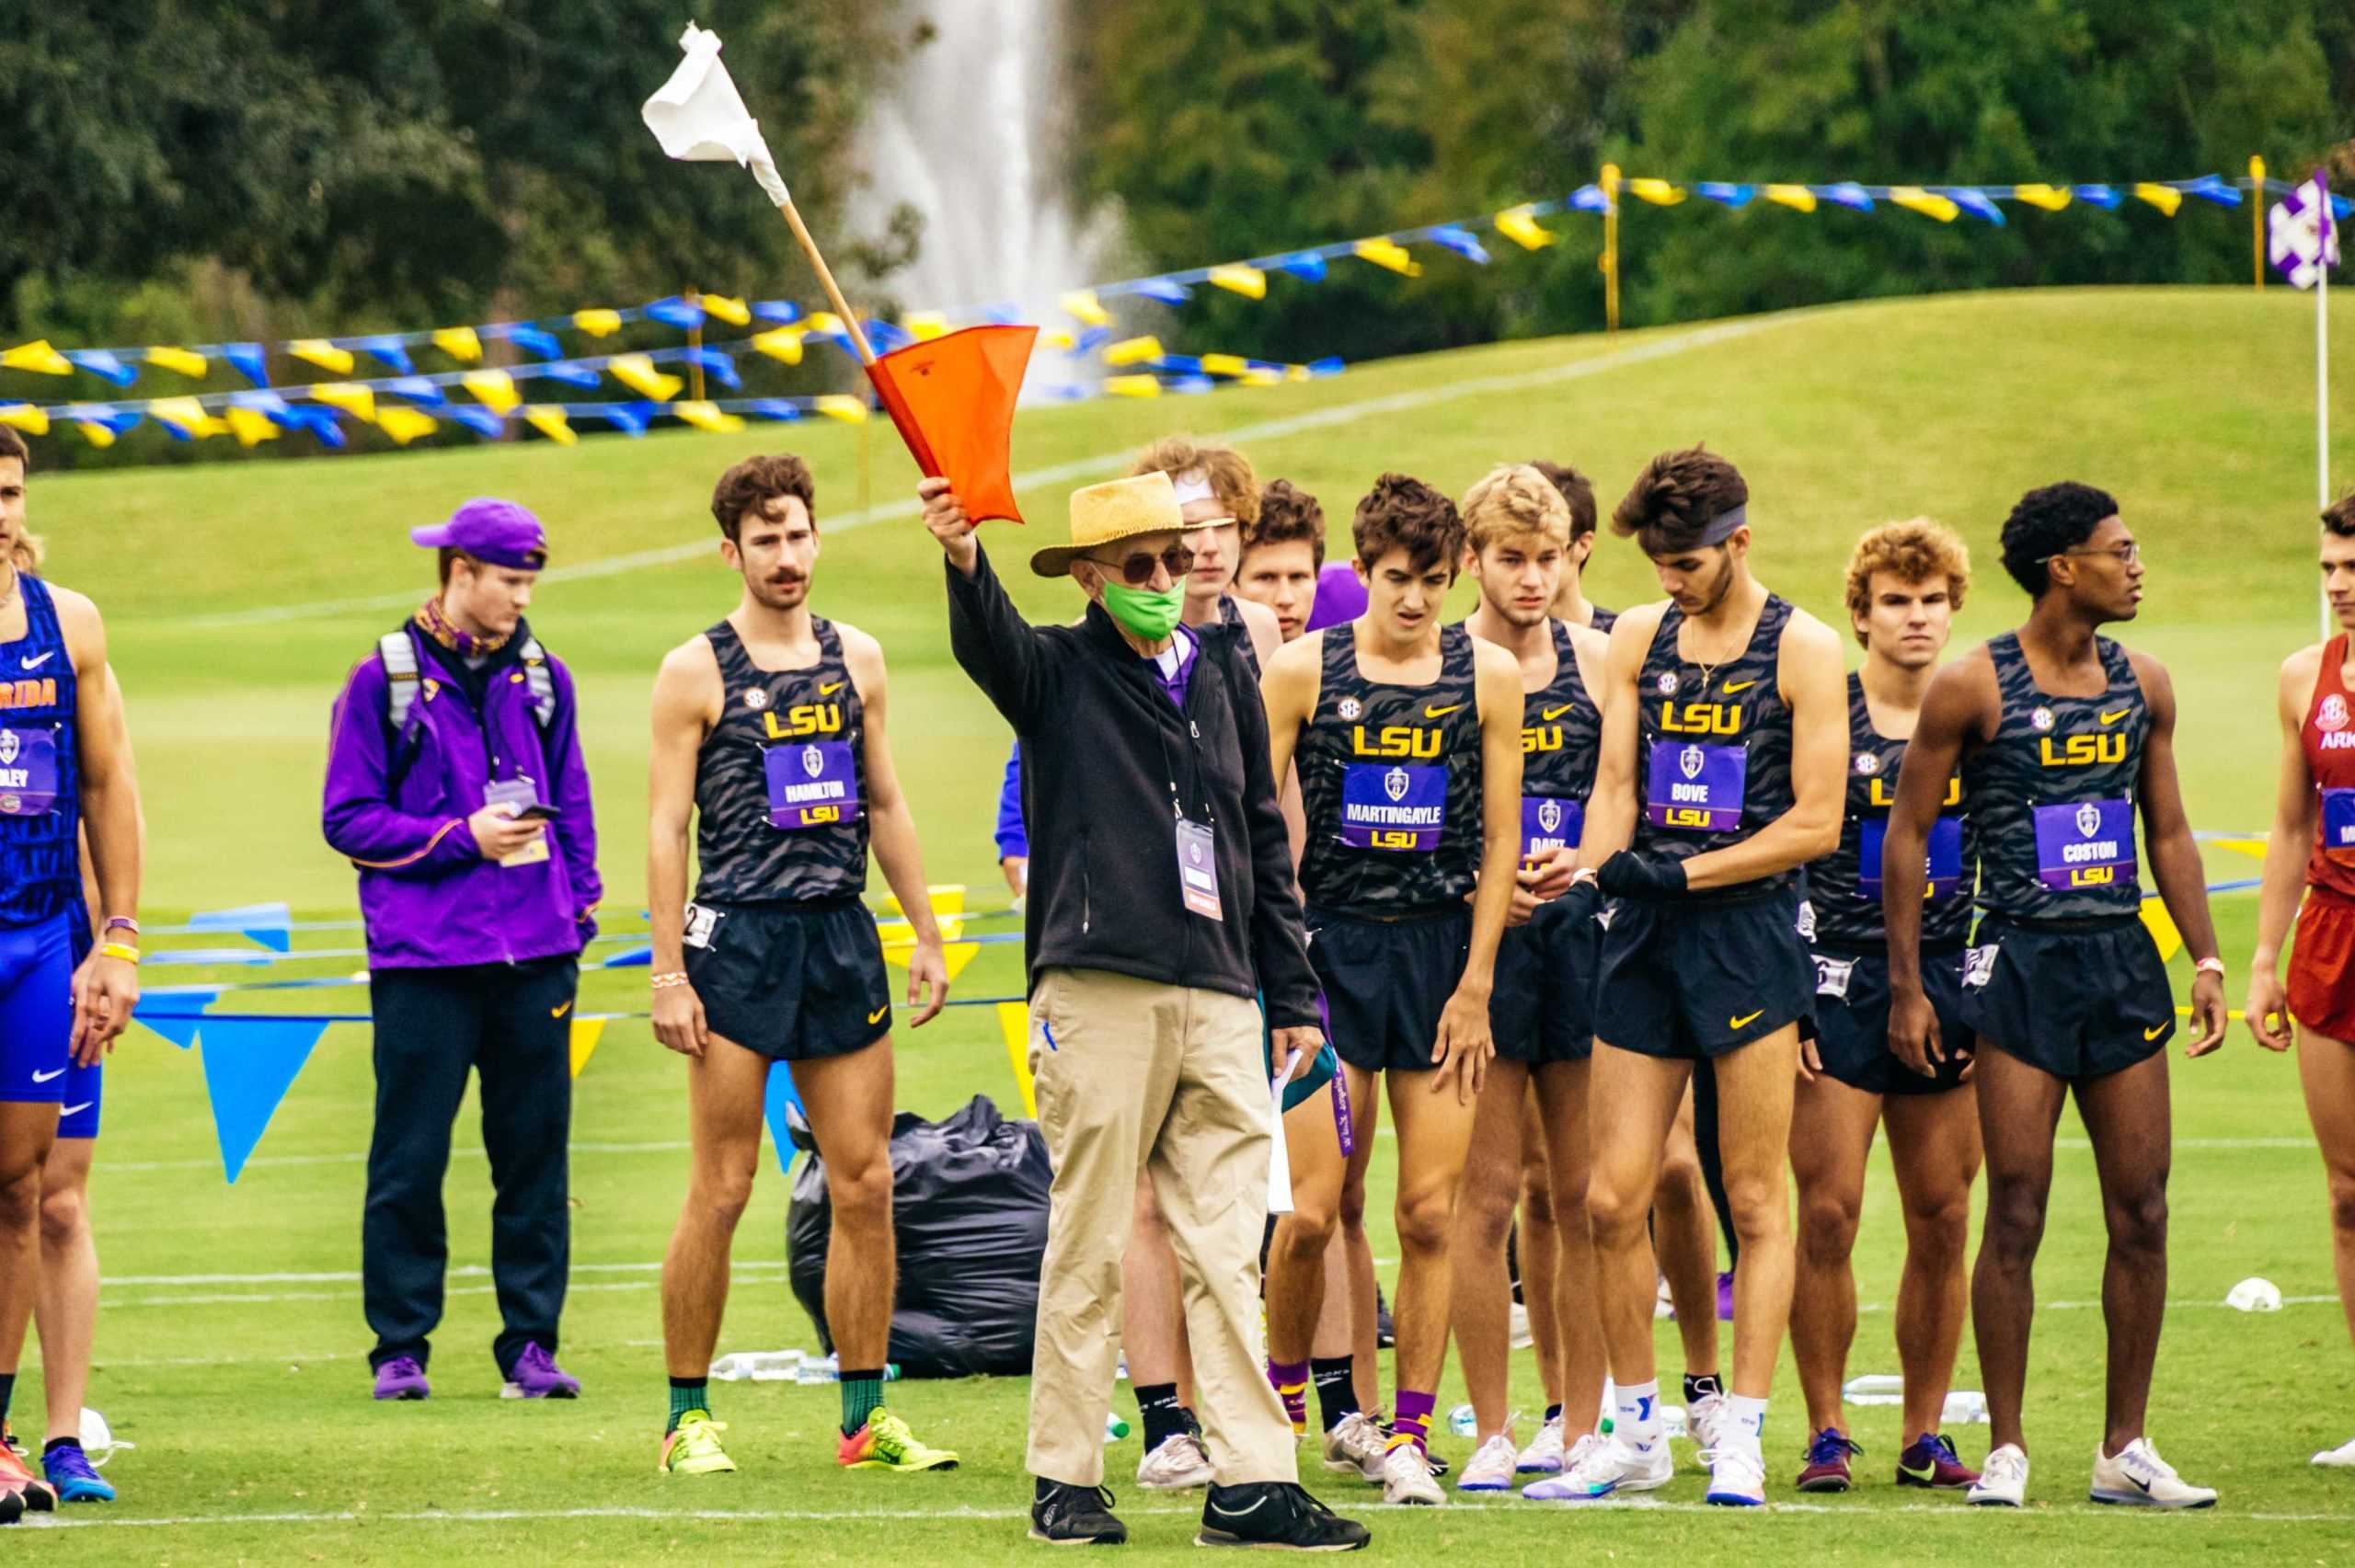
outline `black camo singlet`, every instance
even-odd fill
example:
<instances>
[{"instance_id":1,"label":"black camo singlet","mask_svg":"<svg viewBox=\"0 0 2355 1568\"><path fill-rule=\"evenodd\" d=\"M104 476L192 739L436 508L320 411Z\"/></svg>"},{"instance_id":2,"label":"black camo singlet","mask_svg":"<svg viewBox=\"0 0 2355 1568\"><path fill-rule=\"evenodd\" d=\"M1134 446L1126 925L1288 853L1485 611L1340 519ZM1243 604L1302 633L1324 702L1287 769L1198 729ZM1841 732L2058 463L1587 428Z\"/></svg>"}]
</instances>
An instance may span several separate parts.
<instances>
[{"instance_id":1,"label":"black camo singlet","mask_svg":"<svg viewBox=\"0 0 2355 1568\"><path fill-rule=\"evenodd\" d=\"M1876 946L1887 941L1881 899L1882 842L1908 741L1881 735L1873 726L1860 675L1852 671L1848 679L1850 762L1840 847L1807 867L1809 895L1814 910L1816 940L1821 944ZM1961 785L1959 776L1951 779L1928 847L1929 875L1920 940L1925 945L1956 945L1967 939L1972 906L1971 889L1976 869L1966 845L1966 822L1960 811Z\"/></svg>"},{"instance_id":2,"label":"black camo singlet","mask_svg":"<svg viewBox=\"0 0 2355 1568\"><path fill-rule=\"evenodd\" d=\"M1559 847L1576 847L1580 841L1586 802L1592 789L1599 752L1601 717L1598 704L1583 684L1568 626L1558 620L1550 622L1557 663L1555 679L1537 692L1525 693L1522 731L1523 762L1521 853L1523 859L1549 854Z\"/></svg>"},{"instance_id":3,"label":"black camo singlet","mask_svg":"<svg viewBox=\"0 0 2355 1568\"><path fill-rule=\"evenodd\" d=\"M755 666L733 627L724 621L707 631L723 682L723 714L699 750L695 795L698 816L699 903L798 903L856 896L865 888L868 852L862 704L844 660L840 635L829 620L812 618L821 659L809 669L767 671Z\"/></svg>"},{"instance_id":4,"label":"black camo singlet","mask_svg":"<svg viewBox=\"0 0 2355 1568\"><path fill-rule=\"evenodd\" d=\"M1778 656L1781 635L1794 611L1788 601L1770 594L1744 651L1706 673L1678 651L1678 635L1685 617L1672 602L1664 612L1638 678L1639 737L1637 779L1638 810L1634 847L1683 859L1744 841L1793 807L1791 713L1778 692ZM1762 891L1789 884L1795 874L1787 871L1710 896Z\"/></svg>"}]
</instances>

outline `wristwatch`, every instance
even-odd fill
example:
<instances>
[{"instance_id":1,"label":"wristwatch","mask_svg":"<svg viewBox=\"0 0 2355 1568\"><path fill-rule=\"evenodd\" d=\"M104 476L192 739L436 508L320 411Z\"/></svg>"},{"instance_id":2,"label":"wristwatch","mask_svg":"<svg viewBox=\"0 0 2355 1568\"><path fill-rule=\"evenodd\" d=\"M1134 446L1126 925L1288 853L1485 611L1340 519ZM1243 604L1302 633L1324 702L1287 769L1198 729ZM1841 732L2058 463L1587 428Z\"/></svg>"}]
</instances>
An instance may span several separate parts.
<instances>
[{"instance_id":1,"label":"wristwatch","mask_svg":"<svg viewBox=\"0 0 2355 1568\"><path fill-rule=\"evenodd\" d=\"M2226 973L2226 967L2221 956L2211 956L2198 960L2195 965L2195 973L2211 973L2222 979Z\"/></svg>"}]
</instances>

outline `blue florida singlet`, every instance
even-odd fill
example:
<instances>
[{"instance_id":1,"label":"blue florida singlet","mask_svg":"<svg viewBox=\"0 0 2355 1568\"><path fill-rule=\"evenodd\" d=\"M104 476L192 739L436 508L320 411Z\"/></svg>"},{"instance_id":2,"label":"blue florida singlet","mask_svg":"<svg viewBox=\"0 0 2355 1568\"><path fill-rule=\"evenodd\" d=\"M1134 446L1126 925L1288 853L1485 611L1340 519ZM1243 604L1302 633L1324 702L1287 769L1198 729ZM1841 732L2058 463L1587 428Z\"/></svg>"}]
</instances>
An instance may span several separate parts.
<instances>
[{"instance_id":1,"label":"blue florida singlet","mask_svg":"<svg viewBox=\"0 0 2355 1568\"><path fill-rule=\"evenodd\" d=\"M1639 730L1634 848L1683 859L1744 841L1794 807L1791 713L1779 693L1779 645L1794 610L1788 601L1769 594L1747 645L1738 657L1706 670L1680 654L1677 638L1686 617L1671 602L1662 614L1638 678ZM1796 873L1785 871L1706 898L1752 894L1789 884Z\"/></svg>"},{"instance_id":2,"label":"blue florida singlet","mask_svg":"<svg viewBox=\"0 0 2355 1568\"><path fill-rule=\"evenodd\" d=\"M0 932L44 924L75 908L80 893L78 832L80 806L75 731L76 680L50 590L40 579L21 571L15 575L29 623L24 639L0 646Z\"/></svg>"}]
</instances>

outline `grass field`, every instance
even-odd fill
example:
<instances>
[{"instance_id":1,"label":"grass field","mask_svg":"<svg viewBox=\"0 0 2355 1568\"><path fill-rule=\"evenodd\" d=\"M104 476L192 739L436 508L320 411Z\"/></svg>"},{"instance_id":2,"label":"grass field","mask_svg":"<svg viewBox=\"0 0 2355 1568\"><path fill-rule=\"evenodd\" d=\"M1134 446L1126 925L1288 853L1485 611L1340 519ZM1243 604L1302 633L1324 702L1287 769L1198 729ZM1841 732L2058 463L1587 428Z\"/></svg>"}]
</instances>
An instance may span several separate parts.
<instances>
[{"instance_id":1,"label":"grass field","mask_svg":"<svg viewBox=\"0 0 2355 1568\"><path fill-rule=\"evenodd\" d=\"M237 1186L223 1186L196 1060L136 1030L115 1059L94 1197L107 1279L92 1400L137 1447L109 1468L125 1500L17 1537L16 1548L52 1562L875 1559L994 1562L1021 1554L1023 1382L910 1385L900 1402L927 1436L963 1449L956 1474L884 1481L833 1471L832 1389L734 1384L715 1391L744 1473L699 1484L652 1476L662 1402L656 1268L685 1178L680 1070L638 1023L615 1023L577 1087L573 1287L563 1360L588 1386L577 1404L501 1404L491 1361L486 1168L465 1116L450 1185L454 1286L428 1404L372 1404L355 1270L371 1078L364 1026L331 1028ZM1995 563L1995 528L2021 489L2074 476L2116 491L2152 565L2145 616L2127 635L2169 661L2184 715L2178 750L2198 827L2261 830L2272 788L2271 670L2315 631L2310 305L2280 290L2026 292L1847 307L1686 328L1534 342L1363 366L1335 381L1178 402L1044 408L1022 417L1016 454L1040 533L1060 525L1063 493L1167 429L1234 432L1260 466L1322 495L1336 534L1374 472L1399 466L1458 492L1497 459L1552 455L1593 474L1606 510L1650 452L1704 437L1751 477L1763 578L1821 614L1835 611L1847 544L1867 523L1925 512L1961 528L1982 560L1961 636L2009 625L2022 604ZM895 738L934 877L1001 903L988 830L1006 733L947 658L937 553L906 503L913 475L888 429L822 425L340 461L217 465L34 479L31 522L51 539L52 576L100 598L132 710L151 833L146 916L281 898L315 920L350 912L351 872L319 841L316 813L327 708L343 671L431 586L430 562L402 534L474 493L510 494L541 511L557 545L533 624L580 677L612 921L626 930L642 895L644 701L660 655L733 604L705 503L713 476L740 455L783 443L811 459L827 540L816 604L880 635L893 662ZM2355 1551L2355 1478L2304 1463L2355 1431L2355 1363L2331 1289L2321 1175L2288 1062L2237 1038L2219 1059L2178 1068L2173 1281L2152 1427L2171 1459L2224 1494L2213 1515L2122 1518L2082 1501L2100 1412L2099 1223L2090 1156L2069 1122L2044 1254L2029 1410L2037 1508L1995 1518L1893 1491L1894 1414L1857 1412L1870 1485L1825 1507L1717 1516L1688 1474L1654 1506L1567 1516L1514 1502L1373 1517L1377 1551L1669 1555L1699 1547L1752 1560L1874 1562L1951 1552L1995 1562L2208 1553L2324 1562ZM1017 1104L991 1010L965 1008L898 1042L902 1105L937 1115L978 1092ZM782 1279L783 1183L769 1178L743 1228L724 1350L815 1345ZM1878 1160L1857 1264L1865 1325L1851 1371L1894 1371L1887 1333L1898 1264L1893 1185ZM1178 1547L1194 1511L1133 1493L1134 1438L1107 1455L1139 1549ZM1606 604L1649 596L1648 572L1625 544L1606 540L1589 581ZM1782 1501L1802 1435L1786 1359L1768 1447ZM2252 898L2216 899L2235 1002L2254 932ZM1018 993L1017 950L994 946L964 974L962 998ZM583 1013L642 1008L643 969L589 976ZM2278 1282L2292 1305L2264 1318L2221 1310L2226 1288L2249 1274ZM1034 615L1070 613L1067 586L1017 587ZM19 1428L40 1425L35 1358L15 1399ZM1520 1409L1543 1406L1527 1356L1515 1368ZM2254 876L2256 862L2218 851L2213 878ZM871 512L859 511L860 443L871 444ZM1361 1508L1370 1494L1317 1478L1331 1501ZM303 945L348 949L357 934L318 932ZM1958 1434L1966 1460L1984 1455L1981 1428ZM350 956L292 971L350 973ZM205 973L152 969L150 986ZM1977 1386L1968 1340L1958 1385Z\"/></svg>"}]
</instances>

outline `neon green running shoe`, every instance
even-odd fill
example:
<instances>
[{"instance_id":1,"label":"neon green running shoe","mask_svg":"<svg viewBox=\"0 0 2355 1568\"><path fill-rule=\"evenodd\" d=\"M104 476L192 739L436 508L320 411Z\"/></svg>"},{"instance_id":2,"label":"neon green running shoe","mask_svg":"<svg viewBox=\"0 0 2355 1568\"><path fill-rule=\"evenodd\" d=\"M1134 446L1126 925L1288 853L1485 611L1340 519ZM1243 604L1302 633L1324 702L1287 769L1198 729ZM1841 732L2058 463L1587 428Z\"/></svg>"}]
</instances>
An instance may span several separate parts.
<instances>
[{"instance_id":1,"label":"neon green running shoe","mask_svg":"<svg viewBox=\"0 0 2355 1568\"><path fill-rule=\"evenodd\" d=\"M718 1435L728 1426L712 1419L705 1411L689 1411L683 1415L677 1426L664 1436L656 1469L660 1474L697 1475L734 1472L738 1467L724 1450Z\"/></svg>"},{"instance_id":2,"label":"neon green running shoe","mask_svg":"<svg viewBox=\"0 0 2355 1568\"><path fill-rule=\"evenodd\" d=\"M859 1432L841 1437L837 1460L844 1468L873 1468L902 1471L956 1469L959 1459L957 1453L928 1448L916 1439L904 1421L881 1407L875 1408Z\"/></svg>"}]
</instances>

